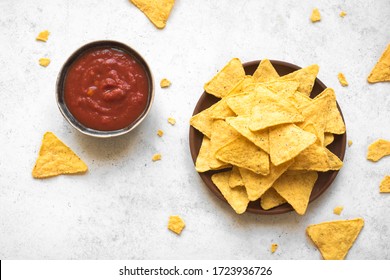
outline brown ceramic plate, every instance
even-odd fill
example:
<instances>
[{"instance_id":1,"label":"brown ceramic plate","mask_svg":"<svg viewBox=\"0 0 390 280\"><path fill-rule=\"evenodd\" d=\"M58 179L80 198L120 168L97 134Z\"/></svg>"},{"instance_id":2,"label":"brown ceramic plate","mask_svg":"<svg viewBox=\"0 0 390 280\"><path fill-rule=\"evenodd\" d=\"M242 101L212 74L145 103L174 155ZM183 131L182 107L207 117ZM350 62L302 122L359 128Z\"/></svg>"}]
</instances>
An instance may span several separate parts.
<instances>
[{"instance_id":1,"label":"brown ceramic plate","mask_svg":"<svg viewBox=\"0 0 390 280\"><path fill-rule=\"evenodd\" d=\"M327 172L318 172L319 176L311 194L309 203L315 200L327 190L337 176L338 171L329 171ZM249 203L247 210L249 212L259 214L281 214L294 210L290 205L286 203L269 210L265 210L261 208L259 200ZM189 137L191 154L194 164L199 152L203 137L202 133L190 126ZM346 147L346 133L340 135L334 135L334 142L330 145L326 147L335 154L343 161ZM225 171L229 169L213 171L198 173L208 188L219 198L227 203L225 199L218 189L213 183L211 179L211 176L216 173ZM220 100L204 91L194 110L193 115L197 114ZM283 61L271 60L272 64L280 76L285 75L301 68L295 65ZM323 91L326 87L317 77L310 97L313 98ZM261 61L252 61L243 64L247 75L252 75ZM342 116L341 108L338 106L339 110Z\"/></svg>"}]
</instances>

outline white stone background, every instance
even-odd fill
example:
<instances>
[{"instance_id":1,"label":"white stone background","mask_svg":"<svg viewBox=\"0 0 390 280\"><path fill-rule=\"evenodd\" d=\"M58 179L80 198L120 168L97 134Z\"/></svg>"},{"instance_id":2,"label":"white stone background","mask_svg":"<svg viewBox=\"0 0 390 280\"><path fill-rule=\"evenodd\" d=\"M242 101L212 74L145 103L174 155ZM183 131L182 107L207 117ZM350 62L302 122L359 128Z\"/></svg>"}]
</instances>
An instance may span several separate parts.
<instances>
[{"instance_id":1,"label":"white stone background","mask_svg":"<svg viewBox=\"0 0 390 280\"><path fill-rule=\"evenodd\" d=\"M351 259L390 259L390 196L379 192L379 184L385 174L390 174L390 157L373 164L365 159L368 145L378 138L390 139L390 83L368 85L366 78L390 40L390 1L339 1L335 0L319 1L255 1L177 0L165 29L157 30L142 13L126 0L107 1L0 0L0 259L321 259L321 255L304 233L309 224L332 220L363 217L366 225L346 258ZM239 57L243 62L265 58L283 60L302 66L320 64L319 78L328 86L334 88L346 121L348 136L354 143L346 152L345 164L331 188L309 206L305 217L292 212L277 216L263 216L251 214L237 215L207 189L194 169L189 150L188 136L190 116L202 91L203 84L232 57ZM58 72L69 55L83 44L100 39L118 40L138 50L150 64L156 84L165 76L173 82L169 89L156 88L156 98L149 116L136 130L125 136L113 139L96 139L79 134L62 118L55 101L55 83ZM31 175L43 134L51 130L78 154L89 166L89 172L81 176L61 176L44 180L34 180ZM169 215L181 215L187 225L180 237L166 229ZM35 41L36 34L47 28L52 33L47 43ZM308 19L314 7L319 7L322 17L321 22L314 24ZM338 82L337 74L342 71L351 85L343 89ZM39 57L49 57L53 61L46 69L38 65ZM150 157L157 152L162 153L162 160L153 164ZM339 205L345 206L341 216L334 215L332 209ZM268 252L272 242L279 243L279 248L275 254ZM178 120L173 128L166 122L170 115ZM156 136L157 129L164 129L165 135L161 138ZM345 18L338 16L341 10L348 12Z\"/></svg>"}]
</instances>

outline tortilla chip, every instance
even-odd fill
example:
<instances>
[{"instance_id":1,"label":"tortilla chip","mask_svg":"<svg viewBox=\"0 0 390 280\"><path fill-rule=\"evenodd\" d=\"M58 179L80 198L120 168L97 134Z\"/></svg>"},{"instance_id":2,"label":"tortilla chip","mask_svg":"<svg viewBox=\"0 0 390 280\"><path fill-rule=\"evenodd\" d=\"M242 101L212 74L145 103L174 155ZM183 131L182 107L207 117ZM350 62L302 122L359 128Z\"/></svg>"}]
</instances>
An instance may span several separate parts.
<instances>
[{"instance_id":1,"label":"tortilla chip","mask_svg":"<svg viewBox=\"0 0 390 280\"><path fill-rule=\"evenodd\" d=\"M262 59L260 63L256 70L253 74L253 79L254 77L255 82L266 82L275 79L279 78L279 76L277 72L271 63L268 59Z\"/></svg>"},{"instance_id":2,"label":"tortilla chip","mask_svg":"<svg viewBox=\"0 0 390 280\"><path fill-rule=\"evenodd\" d=\"M233 89L236 84L245 77L245 72L241 62L238 58L233 58L228 64L224 66L222 70L215 75L211 80L204 85L204 90L208 93L220 98L227 96L229 92Z\"/></svg>"},{"instance_id":3,"label":"tortilla chip","mask_svg":"<svg viewBox=\"0 0 390 280\"><path fill-rule=\"evenodd\" d=\"M318 172L310 172L294 175L283 174L278 179L272 186L280 196L282 196L294 209L299 215L303 215L306 211L309 201L310 196L315 183L318 177Z\"/></svg>"},{"instance_id":4,"label":"tortilla chip","mask_svg":"<svg viewBox=\"0 0 390 280\"><path fill-rule=\"evenodd\" d=\"M219 149L215 154L216 158L224 162L240 167L245 168L259 174L265 175L269 174L269 161L268 154L255 145L250 141L241 135Z\"/></svg>"},{"instance_id":5,"label":"tortilla chip","mask_svg":"<svg viewBox=\"0 0 390 280\"><path fill-rule=\"evenodd\" d=\"M331 133L325 133L324 138L324 146L327 146L331 144L332 142L333 144L334 139L334 135Z\"/></svg>"},{"instance_id":6,"label":"tortilla chip","mask_svg":"<svg viewBox=\"0 0 390 280\"><path fill-rule=\"evenodd\" d=\"M147 17L157 28L161 29L165 27L171 11L174 5L175 0L130 0L134 5L144 13Z\"/></svg>"},{"instance_id":7,"label":"tortilla chip","mask_svg":"<svg viewBox=\"0 0 390 280\"><path fill-rule=\"evenodd\" d=\"M47 41L50 34L51 33L47 30L43 30L45 31L40 32L36 38L36 40L45 42Z\"/></svg>"},{"instance_id":8,"label":"tortilla chip","mask_svg":"<svg viewBox=\"0 0 390 280\"><path fill-rule=\"evenodd\" d=\"M278 98L276 94L265 87L259 85L253 90L249 93L243 93L236 95L227 97L227 104L237 115L242 116L250 115L253 107L259 103L261 99L268 98L272 98L273 95L276 98Z\"/></svg>"},{"instance_id":9,"label":"tortilla chip","mask_svg":"<svg viewBox=\"0 0 390 280\"><path fill-rule=\"evenodd\" d=\"M315 64L309 66L305 68L300 69L282 77L277 80L280 81L297 81L299 84L298 91L306 95L306 96L310 96L315 80L319 70L319 66Z\"/></svg>"},{"instance_id":10,"label":"tortilla chip","mask_svg":"<svg viewBox=\"0 0 390 280\"><path fill-rule=\"evenodd\" d=\"M343 87L348 86L348 83L343 73L340 72L338 75L338 79L340 83Z\"/></svg>"},{"instance_id":11,"label":"tortilla chip","mask_svg":"<svg viewBox=\"0 0 390 280\"><path fill-rule=\"evenodd\" d=\"M375 66L372 70L367 79L369 83L374 83L381 82L390 81L390 45L389 43L387 47L381 56L379 60Z\"/></svg>"},{"instance_id":12,"label":"tortilla chip","mask_svg":"<svg viewBox=\"0 0 390 280\"><path fill-rule=\"evenodd\" d=\"M367 154L367 158L368 160L376 162L385 156L390 155L390 142L386 140L382 139L378 139L378 140L369 145Z\"/></svg>"},{"instance_id":13,"label":"tortilla chip","mask_svg":"<svg viewBox=\"0 0 390 280\"><path fill-rule=\"evenodd\" d=\"M294 94L297 90L299 86L299 83L295 81L284 81L282 82L278 80L274 80L274 81L267 82L258 84L258 86L262 86L267 88L274 92L275 93L284 97Z\"/></svg>"},{"instance_id":14,"label":"tortilla chip","mask_svg":"<svg viewBox=\"0 0 390 280\"><path fill-rule=\"evenodd\" d=\"M216 103L210 111L210 117L214 119L226 119L227 117L231 117L236 115L230 108L227 103L226 100L227 97L225 97Z\"/></svg>"},{"instance_id":15,"label":"tortilla chip","mask_svg":"<svg viewBox=\"0 0 390 280\"><path fill-rule=\"evenodd\" d=\"M273 164L270 164L270 173L265 176L257 174L249 170L243 168L239 168L240 173L243 179L248 196L250 201L254 201L260 198L273 184L288 168L293 162L292 160L278 166L274 166Z\"/></svg>"},{"instance_id":16,"label":"tortilla chip","mask_svg":"<svg viewBox=\"0 0 390 280\"><path fill-rule=\"evenodd\" d=\"M226 118L226 122L230 125L242 135L266 152L269 153L269 133L267 129L262 131L256 131L254 132L249 129L250 120L250 116L237 116L239 117L234 117Z\"/></svg>"},{"instance_id":17,"label":"tortilla chip","mask_svg":"<svg viewBox=\"0 0 390 280\"><path fill-rule=\"evenodd\" d=\"M240 187L244 187L244 183L242 179L241 175L237 166L233 166L231 174L229 178L229 185L231 188Z\"/></svg>"},{"instance_id":18,"label":"tortilla chip","mask_svg":"<svg viewBox=\"0 0 390 280\"><path fill-rule=\"evenodd\" d=\"M304 118L296 108L286 101L281 99L277 102L270 102L267 100L262 101L257 105L253 107L251 114L251 121L249 127L249 129L253 131L257 131L261 130L281 124L303 122Z\"/></svg>"},{"instance_id":19,"label":"tortilla chip","mask_svg":"<svg viewBox=\"0 0 390 280\"><path fill-rule=\"evenodd\" d=\"M278 247L278 244L274 243L272 244L271 245L271 253L275 253Z\"/></svg>"},{"instance_id":20,"label":"tortilla chip","mask_svg":"<svg viewBox=\"0 0 390 280\"><path fill-rule=\"evenodd\" d=\"M335 134L343 134L346 130L345 125L340 112L337 106L336 97L333 88L327 88L321 93L315 97L313 103L319 102L319 104L323 104L322 110L328 110L326 111L322 111L326 116L326 123L324 131Z\"/></svg>"},{"instance_id":21,"label":"tortilla chip","mask_svg":"<svg viewBox=\"0 0 390 280\"><path fill-rule=\"evenodd\" d=\"M168 225L168 229L177 234L178 235L180 235L185 226L185 224L183 220L182 220L180 216L170 216L169 218Z\"/></svg>"},{"instance_id":22,"label":"tortilla chip","mask_svg":"<svg viewBox=\"0 0 390 280\"><path fill-rule=\"evenodd\" d=\"M288 124L282 125L270 129L269 135L270 147L270 158L272 163L277 166L292 159L316 141L317 137L313 134L305 131L293 124Z\"/></svg>"},{"instance_id":23,"label":"tortilla chip","mask_svg":"<svg viewBox=\"0 0 390 280\"><path fill-rule=\"evenodd\" d=\"M390 176L385 176L381 182L380 185L380 193L390 193Z\"/></svg>"},{"instance_id":24,"label":"tortilla chip","mask_svg":"<svg viewBox=\"0 0 390 280\"><path fill-rule=\"evenodd\" d=\"M63 174L68 174L85 173L88 169L87 165L68 147L62 142L51 132L46 132L43 137L42 144L39 152L39 156L36 161L35 165L32 172L32 176L35 178L46 178Z\"/></svg>"},{"instance_id":25,"label":"tortilla chip","mask_svg":"<svg viewBox=\"0 0 390 280\"><path fill-rule=\"evenodd\" d=\"M51 60L48 58L40 58L39 60L39 64L44 67L46 67L50 64Z\"/></svg>"},{"instance_id":26,"label":"tortilla chip","mask_svg":"<svg viewBox=\"0 0 390 280\"><path fill-rule=\"evenodd\" d=\"M312 101L313 100L309 97L303 94L298 91L295 92L291 94L284 95L285 99L290 103L301 113L302 113L303 108L307 107Z\"/></svg>"},{"instance_id":27,"label":"tortilla chip","mask_svg":"<svg viewBox=\"0 0 390 280\"><path fill-rule=\"evenodd\" d=\"M342 206L338 206L333 209L333 213L337 215L340 215L343 209L343 207Z\"/></svg>"},{"instance_id":28,"label":"tortilla chip","mask_svg":"<svg viewBox=\"0 0 390 280\"><path fill-rule=\"evenodd\" d=\"M205 172L211 169L208 163L209 162L210 142L209 137L208 139L205 135L203 138L202 144L200 148L199 153L196 160L195 168L197 172Z\"/></svg>"},{"instance_id":29,"label":"tortilla chip","mask_svg":"<svg viewBox=\"0 0 390 280\"><path fill-rule=\"evenodd\" d=\"M214 120L210 115L210 113L216 105L217 104L215 104L210 107L206 109L191 117L190 121L190 125L191 125L196 129L202 133L209 138L211 138L211 130Z\"/></svg>"},{"instance_id":30,"label":"tortilla chip","mask_svg":"<svg viewBox=\"0 0 390 280\"><path fill-rule=\"evenodd\" d=\"M227 163L219 160L215 156L217 151L228 143L232 141L240 136L240 134L230 126L223 120L215 120L212 126L212 132L210 142L209 165L213 169L219 169L224 168L230 166Z\"/></svg>"},{"instance_id":31,"label":"tortilla chip","mask_svg":"<svg viewBox=\"0 0 390 280\"><path fill-rule=\"evenodd\" d=\"M165 78L161 80L160 83L160 87L162 88L166 88L170 86L171 84L171 82L167 79Z\"/></svg>"},{"instance_id":32,"label":"tortilla chip","mask_svg":"<svg viewBox=\"0 0 390 280\"><path fill-rule=\"evenodd\" d=\"M316 22L320 21L321 20L321 16L319 10L316 8L314 9L313 10L310 18L313 23Z\"/></svg>"},{"instance_id":33,"label":"tortilla chip","mask_svg":"<svg viewBox=\"0 0 390 280\"><path fill-rule=\"evenodd\" d=\"M354 243L360 232L364 224L364 220L361 218L350 220L343 220L320 223L321 224L311 225L307 227L306 232L320 251L322 255L325 260L343 260Z\"/></svg>"},{"instance_id":34,"label":"tortilla chip","mask_svg":"<svg viewBox=\"0 0 390 280\"><path fill-rule=\"evenodd\" d=\"M234 210L237 214L241 214L245 212L247 208L249 201L247 194L244 187L240 187L230 188L229 183L229 179L231 174L231 170L226 172L223 172L212 175L211 179L220 191L224 197Z\"/></svg>"},{"instance_id":35,"label":"tortilla chip","mask_svg":"<svg viewBox=\"0 0 390 280\"><path fill-rule=\"evenodd\" d=\"M327 153L329 165L329 170L340 170L343 165L343 162L333 153L329 150L325 148L326 153Z\"/></svg>"},{"instance_id":36,"label":"tortilla chip","mask_svg":"<svg viewBox=\"0 0 390 280\"><path fill-rule=\"evenodd\" d=\"M282 204L286 203L286 200L281 196L277 193L275 189L271 187L261 196L261 206L264 210L268 210L278 206Z\"/></svg>"}]
</instances>

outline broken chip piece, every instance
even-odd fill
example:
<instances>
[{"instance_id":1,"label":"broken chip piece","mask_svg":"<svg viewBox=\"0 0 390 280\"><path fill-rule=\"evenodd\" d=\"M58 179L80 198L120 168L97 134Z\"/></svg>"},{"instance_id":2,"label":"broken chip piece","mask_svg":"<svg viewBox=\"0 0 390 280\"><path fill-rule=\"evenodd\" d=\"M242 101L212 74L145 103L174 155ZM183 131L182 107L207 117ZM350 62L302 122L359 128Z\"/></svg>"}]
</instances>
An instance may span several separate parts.
<instances>
[{"instance_id":1,"label":"broken chip piece","mask_svg":"<svg viewBox=\"0 0 390 280\"><path fill-rule=\"evenodd\" d=\"M333 213L337 215L340 215L343 210L343 207L342 206L338 206L333 209Z\"/></svg>"},{"instance_id":2,"label":"broken chip piece","mask_svg":"<svg viewBox=\"0 0 390 280\"><path fill-rule=\"evenodd\" d=\"M180 216L170 216L169 218L168 225L168 229L177 234L178 235L180 235L185 226L185 224L183 220L182 220Z\"/></svg>"},{"instance_id":3,"label":"broken chip piece","mask_svg":"<svg viewBox=\"0 0 390 280\"><path fill-rule=\"evenodd\" d=\"M168 123L172 124L170 125L175 125L176 124L176 120L174 118L170 117L168 119Z\"/></svg>"},{"instance_id":4,"label":"broken chip piece","mask_svg":"<svg viewBox=\"0 0 390 280\"><path fill-rule=\"evenodd\" d=\"M348 86L348 83L346 79L344 74L340 72L339 74L338 72L338 79L341 85L344 87Z\"/></svg>"},{"instance_id":5,"label":"broken chip piece","mask_svg":"<svg viewBox=\"0 0 390 280\"><path fill-rule=\"evenodd\" d=\"M271 253L275 253L278 248L278 244L274 243L272 244L271 245Z\"/></svg>"},{"instance_id":6,"label":"broken chip piece","mask_svg":"<svg viewBox=\"0 0 390 280\"><path fill-rule=\"evenodd\" d=\"M310 18L313 23L316 22L320 21L321 20L321 16L319 10L316 8L314 9L313 10Z\"/></svg>"},{"instance_id":7,"label":"broken chip piece","mask_svg":"<svg viewBox=\"0 0 390 280\"><path fill-rule=\"evenodd\" d=\"M157 133L158 136L161 137L163 136L164 132L162 130L158 130Z\"/></svg>"},{"instance_id":8,"label":"broken chip piece","mask_svg":"<svg viewBox=\"0 0 390 280\"><path fill-rule=\"evenodd\" d=\"M141 10L156 27L160 29L164 28L168 19L175 2L175 0L130 0L137 8Z\"/></svg>"},{"instance_id":9,"label":"broken chip piece","mask_svg":"<svg viewBox=\"0 0 390 280\"><path fill-rule=\"evenodd\" d=\"M390 193L390 176L385 176L381 182L380 185L380 193Z\"/></svg>"},{"instance_id":10,"label":"broken chip piece","mask_svg":"<svg viewBox=\"0 0 390 280\"><path fill-rule=\"evenodd\" d=\"M373 83L390 81L390 45L389 43L387 47L381 56L379 60L372 70L367 79L369 83Z\"/></svg>"},{"instance_id":11,"label":"broken chip piece","mask_svg":"<svg viewBox=\"0 0 390 280\"><path fill-rule=\"evenodd\" d=\"M376 162L385 156L390 155L390 141L388 141L383 139L379 139L369 145L367 154L367 158L368 160Z\"/></svg>"},{"instance_id":12,"label":"broken chip piece","mask_svg":"<svg viewBox=\"0 0 390 280\"><path fill-rule=\"evenodd\" d=\"M165 78L161 80L160 83L160 87L162 88L166 88L170 86L171 84L171 83L167 78L166 80Z\"/></svg>"},{"instance_id":13,"label":"broken chip piece","mask_svg":"<svg viewBox=\"0 0 390 280\"><path fill-rule=\"evenodd\" d=\"M318 224L308 226L306 230L308 235L320 251L322 255L325 260L343 260L354 243L360 232L364 224L364 220L361 218L350 220L343 220L326 222Z\"/></svg>"},{"instance_id":14,"label":"broken chip piece","mask_svg":"<svg viewBox=\"0 0 390 280\"><path fill-rule=\"evenodd\" d=\"M48 58L40 58L39 60L39 64L44 67L46 67L50 64L51 60Z\"/></svg>"},{"instance_id":15,"label":"broken chip piece","mask_svg":"<svg viewBox=\"0 0 390 280\"><path fill-rule=\"evenodd\" d=\"M341 11L339 15L340 17L344 17L348 14L344 11Z\"/></svg>"},{"instance_id":16,"label":"broken chip piece","mask_svg":"<svg viewBox=\"0 0 390 280\"><path fill-rule=\"evenodd\" d=\"M157 153L152 156L152 161L156 161L161 160L162 157L160 153Z\"/></svg>"},{"instance_id":17,"label":"broken chip piece","mask_svg":"<svg viewBox=\"0 0 390 280\"><path fill-rule=\"evenodd\" d=\"M51 33L47 30L43 30L45 31L40 32L36 38L36 40L45 42L47 41L50 34Z\"/></svg>"},{"instance_id":18,"label":"broken chip piece","mask_svg":"<svg viewBox=\"0 0 390 280\"><path fill-rule=\"evenodd\" d=\"M348 140L348 146L350 147L353 143L353 141L352 140Z\"/></svg>"},{"instance_id":19,"label":"broken chip piece","mask_svg":"<svg viewBox=\"0 0 390 280\"><path fill-rule=\"evenodd\" d=\"M85 173L88 168L86 164L68 147L61 141L51 132L46 132L43 137L42 144L39 152L39 156L36 162L31 175L35 178L45 178L55 176L62 174L68 174Z\"/></svg>"}]
</instances>

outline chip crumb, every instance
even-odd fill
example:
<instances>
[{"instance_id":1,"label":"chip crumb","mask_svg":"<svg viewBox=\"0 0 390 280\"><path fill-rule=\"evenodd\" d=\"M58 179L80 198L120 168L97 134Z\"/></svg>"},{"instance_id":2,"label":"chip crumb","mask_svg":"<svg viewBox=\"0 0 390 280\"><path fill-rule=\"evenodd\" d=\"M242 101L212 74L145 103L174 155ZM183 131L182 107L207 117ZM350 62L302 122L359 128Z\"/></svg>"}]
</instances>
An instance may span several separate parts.
<instances>
[{"instance_id":1,"label":"chip crumb","mask_svg":"<svg viewBox=\"0 0 390 280\"><path fill-rule=\"evenodd\" d=\"M48 58L40 58L39 61L39 65L40 65L44 67L46 67L50 64L51 60Z\"/></svg>"},{"instance_id":2,"label":"chip crumb","mask_svg":"<svg viewBox=\"0 0 390 280\"><path fill-rule=\"evenodd\" d=\"M278 244L274 243L272 244L271 245L271 253L275 253L278 248Z\"/></svg>"},{"instance_id":3,"label":"chip crumb","mask_svg":"<svg viewBox=\"0 0 390 280\"><path fill-rule=\"evenodd\" d=\"M344 11L341 11L339 15L341 16L339 17L344 17L348 14Z\"/></svg>"},{"instance_id":4,"label":"chip crumb","mask_svg":"<svg viewBox=\"0 0 390 280\"><path fill-rule=\"evenodd\" d=\"M168 229L177 234L178 235L180 235L185 226L185 224L183 220L182 220L180 216L170 216L169 219L168 225Z\"/></svg>"},{"instance_id":5,"label":"chip crumb","mask_svg":"<svg viewBox=\"0 0 390 280\"><path fill-rule=\"evenodd\" d=\"M380 193L390 193L390 176L385 176L381 182L380 185Z\"/></svg>"},{"instance_id":6,"label":"chip crumb","mask_svg":"<svg viewBox=\"0 0 390 280\"><path fill-rule=\"evenodd\" d=\"M321 16L319 10L316 8L314 9L313 10L310 18L313 23L321 20Z\"/></svg>"},{"instance_id":7,"label":"chip crumb","mask_svg":"<svg viewBox=\"0 0 390 280\"><path fill-rule=\"evenodd\" d=\"M162 88L166 88L170 86L171 84L171 82L167 79L165 78L161 80L160 83L160 87Z\"/></svg>"},{"instance_id":8,"label":"chip crumb","mask_svg":"<svg viewBox=\"0 0 390 280\"><path fill-rule=\"evenodd\" d=\"M343 87L348 86L348 83L346 79L344 74L340 72L339 74L338 72L338 78L340 83Z\"/></svg>"},{"instance_id":9,"label":"chip crumb","mask_svg":"<svg viewBox=\"0 0 390 280\"><path fill-rule=\"evenodd\" d=\"M36 38L37 41L41 41L45 42L47 41L50 34L51 33L47 30L43 30L45 31L40 32Z\"/></svg>"},{"instance_id":10,"label":"chip crumb","mask_svg":"<svg viewBox=\"0 0 390 280\"><path fill-rule=\"evenodd\" d=\"M161 160L161 154L157 153L158 154L154 154L152 158L152 161L156 161Z\"/></svg>"},{"instance_id":11,"label":"chip crumb","mask_svg":"<svg viewBox=\"0 0 390 280\"><path fill-rule=\"evenodd\" d=\"M342 206L338 206L333 209L333 213L337 215L340 215L343 210L343 207Z\"/></svg>"},{"instance_id":12,"label":"chip crumb","mask_svg":"<svg viewBox=\"0 0 390 280\"><path fill-rule=\"evenodd\" d=\"M176 124L176 120L174 118L170 117L168 119L168 123L172 124L170 125L175 125Z\"/></svg>"},{"instance_id":13,"label":"chip crumb","mask_svg":"<svg viewBox=\"0 0 390 280\"><path fill-rule=\"evenodd\" d=\"M158 136L161 137L163 136L164 132L162 130L158 130L157 133Z\"/></svg>"},{"instance_id":14,"label":"chip crumb","mask_svg":"<svg viewBox=\"0 0 390 280\"><path fill-rule=\"evenodd\" d=\"M348 145L349 147L353 144L352 140L348 140Z\"/></svg>"}]
</instances>

